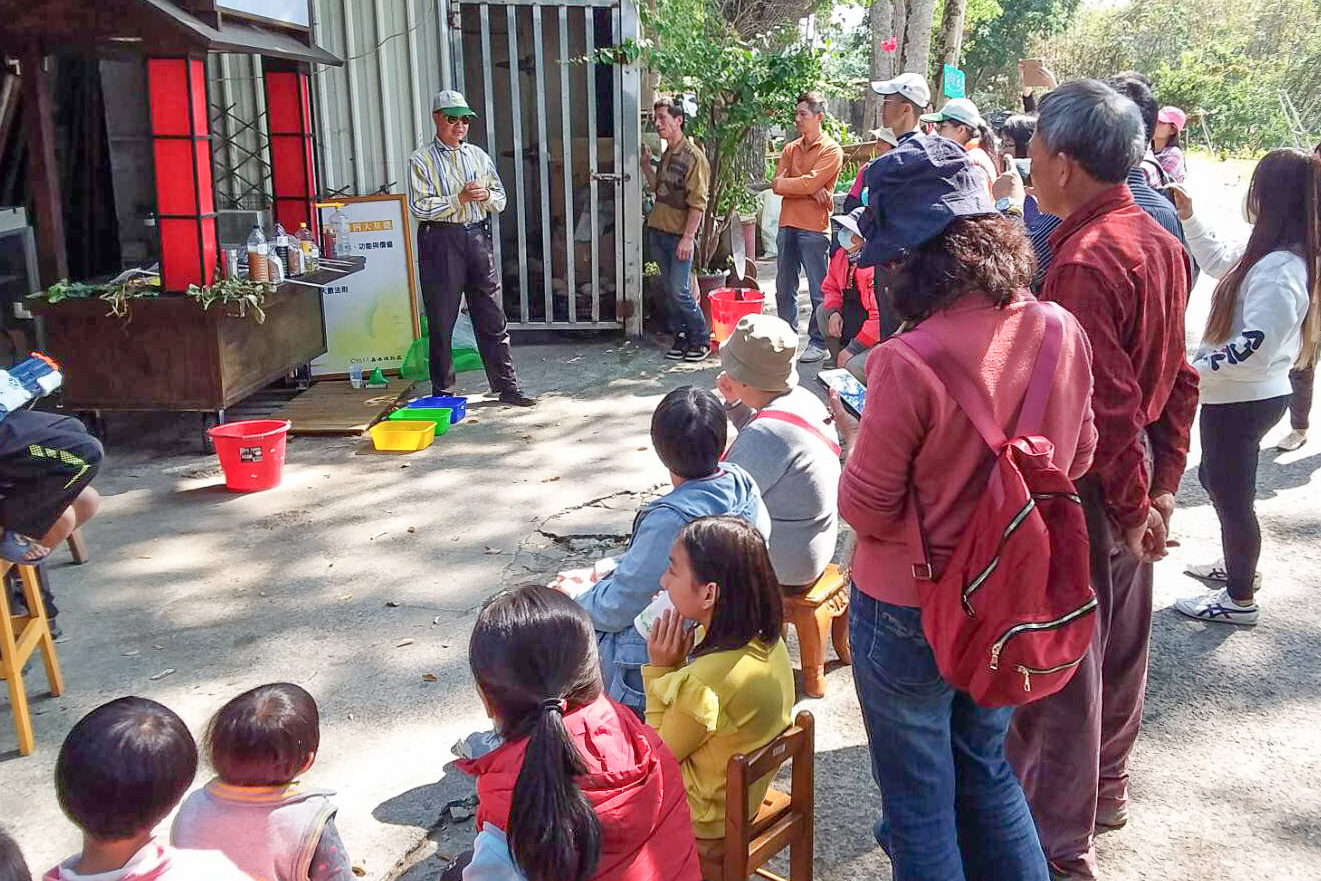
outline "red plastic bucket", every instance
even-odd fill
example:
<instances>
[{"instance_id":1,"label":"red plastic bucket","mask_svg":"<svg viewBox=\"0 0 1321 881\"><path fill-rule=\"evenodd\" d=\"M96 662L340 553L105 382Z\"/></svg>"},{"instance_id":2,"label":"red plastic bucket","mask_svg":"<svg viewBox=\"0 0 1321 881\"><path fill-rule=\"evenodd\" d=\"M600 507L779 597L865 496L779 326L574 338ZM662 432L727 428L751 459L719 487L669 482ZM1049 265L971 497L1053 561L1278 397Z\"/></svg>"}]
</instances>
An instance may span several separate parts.
<instances>
[{"instance_id":1,"label":"red plastic bucket","mask_svg":"<svg viewBox=\"0 0 1321 881\"><path fill-rule=\"evenodd\" d=\"M239 421L212 427L208 432L214 443L226 480L227 489L238 492L249 492L269 489L280 485L286 451L287 433L291 425L288 420L266 420Z\"/></svg>"},{"instance_id":2,"label":"red plastic bucket","mask_svg":"<svg viewBox=\"0 0 1321 881\"><path fill-rule=\"evenodd\" d=\"M709 296L711 305L713 334L717 343L723 343L730 337L739 320L746 315L761 314L765 300L761 293L749 289L727 288L719 288L711 292Z\"/></svg>"}]
</instances>

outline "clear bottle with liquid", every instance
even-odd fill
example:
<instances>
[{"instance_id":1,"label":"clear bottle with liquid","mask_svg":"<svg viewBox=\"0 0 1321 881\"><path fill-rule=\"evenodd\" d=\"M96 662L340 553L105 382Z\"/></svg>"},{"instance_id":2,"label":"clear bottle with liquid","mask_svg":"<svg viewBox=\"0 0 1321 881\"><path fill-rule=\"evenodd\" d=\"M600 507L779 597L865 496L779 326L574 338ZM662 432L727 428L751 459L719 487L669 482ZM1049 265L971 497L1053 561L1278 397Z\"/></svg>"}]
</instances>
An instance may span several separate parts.
<instances>
[{"instance_id":1,"label":"clear bottle with liquid","mask_svg":"<svg viewBox=\"0 0 1321 881\"><path fill-rule=\"evenodd\" d=\"M274 254L287 269L287 254L291 238L283 226L278 221L275 226L274 235Z\"/></svg>"},{"instance_id":2,"label":"clear bottle with liquid","mask_svg":"<svg viewBox=\"0 0 1321 881\"><path fill-rule=\"evenodd\" d=\"M346 259L352 256L353 247L351 239L351 232L349 218L343 210L343 205L339 204L329 219L329 227L334 237L335 245L333 255L327 255L339 259Z\"/></svg>"},{"instance_id":3,"label":"clear bottle with liquid","mask_svg":"<svg viewBox=\"0 0 1321 881\"><path fill-rule=\"evenodd\" d=\"M269 245L259 223L255 223L247 241L249 280L258 283L266 283L269 279Z\"/></svg>"}]
</instances>

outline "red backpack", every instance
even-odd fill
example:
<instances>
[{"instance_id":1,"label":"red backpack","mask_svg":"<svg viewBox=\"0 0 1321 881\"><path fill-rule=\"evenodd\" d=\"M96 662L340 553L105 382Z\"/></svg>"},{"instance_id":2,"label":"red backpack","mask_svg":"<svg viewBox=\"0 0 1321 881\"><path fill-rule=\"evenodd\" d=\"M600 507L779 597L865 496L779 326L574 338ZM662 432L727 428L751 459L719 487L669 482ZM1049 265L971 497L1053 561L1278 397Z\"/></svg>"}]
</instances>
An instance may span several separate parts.
<instances>
[{"instance_id":1,"label":"red backpack","mask_svg":"<svg viewBox=\"0 0 1321 881\"><path fill-rule=\"evenodd\" d=\"M1052 462L1054 447L1049 439L1032 433L1041 429L1062 346L1064 322L1057 305L1045 303L1046 331L1019 415L1016 435L1011 441L995 420L986 395L947 354L938 339L920 328L897 337L927 364L997 457L981 498L943 574L922 592L922 625L943 679L970 695L977 704L988 707L1021 705L1053 694L1065 686L1086 653L1093 634L1097 598L1090 585L1088 536L1081 502L1069 477ZM919 580L933 581L915 488L910 487L910 541L921 562L912 569Z\"/></svg>"}]
</instances>

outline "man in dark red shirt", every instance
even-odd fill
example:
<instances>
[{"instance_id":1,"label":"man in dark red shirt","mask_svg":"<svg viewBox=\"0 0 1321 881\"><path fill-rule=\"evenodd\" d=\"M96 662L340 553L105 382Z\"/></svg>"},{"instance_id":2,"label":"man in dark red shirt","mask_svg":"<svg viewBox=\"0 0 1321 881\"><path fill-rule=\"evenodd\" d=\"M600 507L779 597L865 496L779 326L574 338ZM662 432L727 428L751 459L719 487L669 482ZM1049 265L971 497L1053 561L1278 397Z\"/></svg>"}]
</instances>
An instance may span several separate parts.
<instances>
[{"instance_id":1,"label":"man in dark red shirt","mask_svg":"<svg viewBox=\"0 0 1321 881\"><path fill-rule=\"evenodd\" d=\"M1016 710L1005 751L1023 784L1054 878L1095 879L1095 830L1121 826L1127 821L1127 760L1139 730L1145 686L1152 605L1153 561L1162 557L1176 490L1184 468L1197 400L1198 377L1187 362L1183 327L1192 271L1182 244L1137 206L1124 180L1145 149L1144 127L1137 106L1101 82L1086 79L1059 87L1042 101L1036 133L1028 147L1040 209L1066 219L1050 238L1056 256L1040 296L1069 308L1088 333L1094 350L1094 417L1099 436L1092 470L1076 484L1088 515L1092 578L1099 604L1093 644L1064 691Z\"/></svg>"}]
</instances>

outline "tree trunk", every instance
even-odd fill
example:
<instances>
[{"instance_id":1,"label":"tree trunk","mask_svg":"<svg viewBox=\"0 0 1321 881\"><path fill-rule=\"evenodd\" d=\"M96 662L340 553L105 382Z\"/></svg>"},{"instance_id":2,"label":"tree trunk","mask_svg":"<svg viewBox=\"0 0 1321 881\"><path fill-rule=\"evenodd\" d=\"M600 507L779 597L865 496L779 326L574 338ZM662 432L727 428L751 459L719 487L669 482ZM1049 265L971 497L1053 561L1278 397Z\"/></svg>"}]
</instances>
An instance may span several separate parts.
<instances>
[{"instance_id":1,"label":"tree trunk","mask_svg":"<svg viewBox=\"0 0 1321 881\"><path fill-rule=\"evenodd\" d=\"M882 50L881 44L895 35L894 30L894 3L890 0L871 0L869 11L869 32L871 52L870 63L870 76L873 81L889 79L894 75L893 57ZM868 87L864 96L864 132L881 126L881 98Z\"/></svg>"},{"instance_id":2,"label":"tree trunk","mask_svg":"<svg viewBox=\"0 0 1321 881\"><path fill-rule=\"evenodd\" d=\"M910 70L905 61L906 47L906 29L908 18L908 6L914 0L893 0L893 34L897 42L897 47L894 56L894 65L893 69L895 74Z\"/></svg>"},{"instance_id":3,"label":"tree trunk","mask_svg":"<svg viewBox=\"0 0 1321 881\"><path fill-rule=\"evenodd\" d=\"M939 39L938 56L939 61L957 68L960 64L961 48L964 28L963 24L967 0L946 0ZM935 92L937 107L941 106L945 103L942 65L936 77L937 85Z\"/></svg>"},{"instance_id":4,"label":"tree trunk","mask_svg":"<svg viewBox=\"0 0 1321 881\"><path fill-rule=\"evenodd\" d=\"M906 21L904 45L903 70L907 72L916 72L926 78L930 79L930 51L935 0L907 0Z\"/></svg>"}]
</instances>

